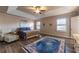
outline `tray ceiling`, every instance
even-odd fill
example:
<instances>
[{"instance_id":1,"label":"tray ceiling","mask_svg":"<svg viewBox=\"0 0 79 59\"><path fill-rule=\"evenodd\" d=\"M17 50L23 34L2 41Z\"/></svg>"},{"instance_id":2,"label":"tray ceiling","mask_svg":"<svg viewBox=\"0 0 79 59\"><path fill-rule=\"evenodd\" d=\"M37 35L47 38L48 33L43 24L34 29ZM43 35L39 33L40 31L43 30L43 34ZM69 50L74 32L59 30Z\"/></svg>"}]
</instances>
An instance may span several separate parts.
<instances>
[{"instance_id":1,"label":"tray ceiling","mask_svg":"<svg viewBox=\"0 0 79 59\"><path fill-rule=\"evenodd\" d=\"M19 16L26 18L34 19L35 20L45 17L58 15L62 14L69 13L77 9L77 7L75 6L46 6L47 8L46 12L43 14L36 14L32 11L35 11L32 9L28 9L33 6L0 6L0 12L6 13Z\"/></svg>"}]
</instances>

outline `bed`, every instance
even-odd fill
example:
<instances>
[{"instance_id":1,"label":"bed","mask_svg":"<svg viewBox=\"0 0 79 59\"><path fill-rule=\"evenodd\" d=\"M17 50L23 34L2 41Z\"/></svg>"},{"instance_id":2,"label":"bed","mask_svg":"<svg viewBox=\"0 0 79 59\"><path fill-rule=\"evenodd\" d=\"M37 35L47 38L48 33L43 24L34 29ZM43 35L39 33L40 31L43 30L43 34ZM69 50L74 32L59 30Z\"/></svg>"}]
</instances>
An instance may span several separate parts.
<instances>
[{"instance_id":1,"label":"bed","mask_svg":"<svg viewBox=\"0 0 79 59\"><path fill-rule=\"evenodd\" d=\"M27 40L28 39L35 37L39 37L39 33L38 32L40 31L36 30L31 30L30 27L22 27L17 29L21 30L20 31L24 32L24 35L21 33L18 35L24 36L25 34L26 33ZM21 35L21 34L22 34L23 35Z\"/></svg>"},{"instance_id":2,"label":"bed","mask_svg":"<svg viewBox=\"0 0 79 59\"><path fill-rule=\"evenodd\" d=\"M27 53L64 53L64 46L65 40L63 39L61 39L53 37L45 36L47 37L39 38L40 39L30 44L26 45L23 47L21 48Z\"/></svg>"}]
</instances>

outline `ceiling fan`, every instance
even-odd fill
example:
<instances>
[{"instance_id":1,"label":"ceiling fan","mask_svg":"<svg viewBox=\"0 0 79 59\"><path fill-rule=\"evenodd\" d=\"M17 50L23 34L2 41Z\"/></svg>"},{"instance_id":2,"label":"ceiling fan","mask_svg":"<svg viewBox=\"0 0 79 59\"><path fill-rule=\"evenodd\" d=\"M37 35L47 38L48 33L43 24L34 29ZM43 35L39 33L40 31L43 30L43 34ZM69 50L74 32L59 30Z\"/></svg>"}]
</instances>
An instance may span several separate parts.
<instances>
[{"instance_id":1,"label":"ceiling fan","mask_svg":"<svg viewBox=\"0 0 79 59\"><path fill-rule=\"evenodd\" d=\"M39 14L43 14L47 9L47 7L45 6L32 6L27 8L30 9L34 10L34 13Z\"/></svg>"}]
</instances>

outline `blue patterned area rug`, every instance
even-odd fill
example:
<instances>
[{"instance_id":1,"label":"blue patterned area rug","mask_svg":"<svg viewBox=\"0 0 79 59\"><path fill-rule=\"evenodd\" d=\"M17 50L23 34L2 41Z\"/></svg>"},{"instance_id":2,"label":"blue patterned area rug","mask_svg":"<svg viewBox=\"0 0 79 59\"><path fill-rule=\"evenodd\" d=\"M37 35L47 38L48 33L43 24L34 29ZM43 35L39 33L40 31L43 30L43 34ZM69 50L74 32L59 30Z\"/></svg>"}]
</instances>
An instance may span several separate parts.
<instances>
[{"instance_id":1,"label":"blue patterned area rug","mask_svg":"<svg viewBox=\"0 0 79 59\"><path fill-rule=\"evenodd\" d=\"M38 42L37 43L34 47L36 47L36 51L40 53L57 53L59 49L60 43L61 42L55 39L47 38Z\"/></svg>"},{"instance_id":2,"label":"blue patterned area rug","mask_svg":"<svg viewBox=\"0 0 79 59\"><path fill-rule=\"evenodd\" d=\"M64 47L65 47L64 44L66 42L57 38L49 37L45 37L43 38L42 38L35 42L26 46L24 46L24 48L27 52L32 53L64 53L65 52Z\"/></svg>"}]
</instances>

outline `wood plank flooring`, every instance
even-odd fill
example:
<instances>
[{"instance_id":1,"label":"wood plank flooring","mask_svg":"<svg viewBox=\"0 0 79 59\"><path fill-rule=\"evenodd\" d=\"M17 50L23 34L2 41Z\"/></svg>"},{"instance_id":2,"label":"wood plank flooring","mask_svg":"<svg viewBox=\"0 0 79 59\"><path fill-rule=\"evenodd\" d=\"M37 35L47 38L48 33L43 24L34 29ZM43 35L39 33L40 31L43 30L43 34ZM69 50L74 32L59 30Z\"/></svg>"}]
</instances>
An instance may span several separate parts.
<instances>
[{"instance_id":1,"label":"wood plank flooring","mask_svg":"<svg viewBox=\"0 0 79 59\"><path fill-rule=\"evenodd\" d=\"M66 47L66 53L75 53L74 44L74 40L70 39L66 39L65 41L66 41L65 45L66 45L65 49Z\"/></svg>"},{"instance_id":2,"label":"wood plank flooring","mask_svg":"<svg viewBox=\"0 0 79 59\"><path fill-rule=\"evenodd\" d=\"M37 38L34 38L29 40L23 41L21 40L10 43L0 42L0 53L24 53L23 49L22 48L23 46L31 43L37 40Z\"/></svg>"},{"instance_id":3,"label":"wood plank flooring","mask_svg":"<svg viewBox=\"0 0 79 59\"><path fill-rule=\"evenodd\" d=\"M0 53L25 53L22 48L23 46L31 43L39 39L37 38L33 38L31 39L27 39L29 40L23 41L21 40L10 43L0 42ZM75 45L71 44L73 43L73 40L65 39L66 41L66 47L65 45L66 49L65 47L66 51L65 53L75 53L75 51L73 47Z\"/></svg>"}]
</instances>

